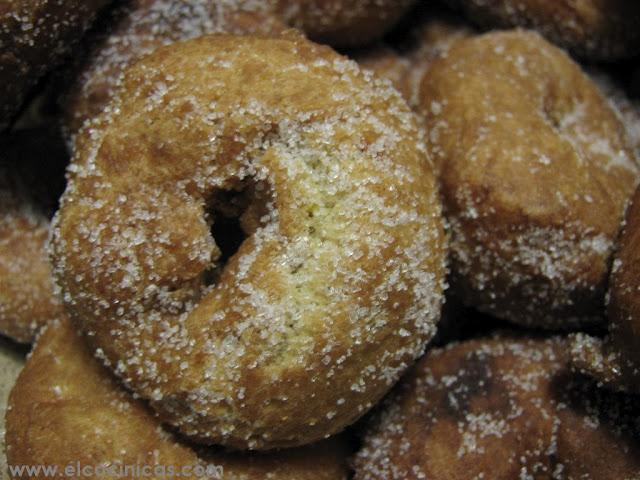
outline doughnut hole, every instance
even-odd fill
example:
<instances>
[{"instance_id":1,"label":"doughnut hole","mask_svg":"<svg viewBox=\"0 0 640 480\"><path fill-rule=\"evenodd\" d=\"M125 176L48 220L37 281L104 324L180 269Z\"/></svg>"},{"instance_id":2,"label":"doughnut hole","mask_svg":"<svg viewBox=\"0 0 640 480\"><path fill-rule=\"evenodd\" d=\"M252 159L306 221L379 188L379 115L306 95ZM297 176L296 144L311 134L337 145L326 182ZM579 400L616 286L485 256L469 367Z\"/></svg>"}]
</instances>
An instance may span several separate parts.
<instances>
[{"instance_id":1,"label":"doughnut hole","mask_svg":"<svg viewBox=\"0 0 640 480\"><path fill-rule=\"evenodd\" d=\"M221 254L209 269L204 272L204 281L207 286L215 284L227 263L240 249L244 241L248 238L259 228L264 226L268 215L267 205L270 197L269 189L265 182L254 183L249 181L244 181L234 190L219 190L213 193L207 205L207 218L213 239Z\"/></svg>"}]
</instances>

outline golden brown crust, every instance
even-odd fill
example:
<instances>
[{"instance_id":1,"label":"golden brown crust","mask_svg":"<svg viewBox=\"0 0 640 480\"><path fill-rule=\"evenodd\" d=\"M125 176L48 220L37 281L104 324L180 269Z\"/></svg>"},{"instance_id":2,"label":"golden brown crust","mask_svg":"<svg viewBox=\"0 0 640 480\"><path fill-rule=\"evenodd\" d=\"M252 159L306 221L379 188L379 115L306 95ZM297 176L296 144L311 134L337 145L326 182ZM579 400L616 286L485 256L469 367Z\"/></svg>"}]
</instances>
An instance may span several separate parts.
<instances>
[{"instance_id":1,"label":"golden brown crust","mask_svg":"<svg viewBox=\"0 0 640 480\"><path fill-rule=\"evenodd\" d=\"M134 391L151 400L164 419L200 441L260 449L303 444L337 432L364 414L388 389L433 335L442 300L444 252L442 225L434 176L414 117L395 90L361 72L354 63L297 35L278 39L213 35L165 47L135 64L126 75L118 102L96 128L84 130L72 168L72 176L55 223L52 248L56 276L73 319L89 334L96 348ZM234 200L246 208L239 223L255 228L225 266L216 261L222 255L210 233L210 222L229 214Z\"/></svg>"},{"instance_id":2,"label":"golden brown crust","mask_svg":"<svg viewBox=\"0 0 640 480\"><path fill-rule=\"evenodd\" d=\"M489 28L504 28L521 27L535 29L551 41L572 51L577 55L594 60L610 60L637 55L640 44L640 6L637 2L624 0L553 0L447 0L450 5L462 10L472 21Z\"/></svg>"},{"instance_id":3,"label":"golden brown crust","mask_svg":"<svg viewBox=\"0 0 640 480\"><path fill-rule=\"evenodd\" d=\"M634 199L627 213L626 223L619 241L618 250L614 261L610 282L608 313L609 321L609 335L603 342L583 335L576 335L573 339L572 349L573 365L580 372L592 375L607 386L617 389L640 393L640 192L636 192Z\"/></svg>"},{"instance_id":4,"label":"golden brown crust","mask_svg":"<svg viewBox=\"0 0 640 480\"><path fill-rule=\"evenodd\" d=\"M136 400L118 384L108 371L94 358L82 340L73 330L66 319L49 325L38 341L11 393L6 421L6 440L9 465L41 465L58 466L61 472L67 465L95 467L112 463L133 466L161 466L165 467L204 466L222 467L223 475L208 477L235 480L312 480L347 480L346 458L349 449L343 437L334 438L313 446L266 455L241 453L233 454L214 449L198 451L188 444L180 441L162 427L159 421L142 401ZM137 478L130 475L122 477L105 475L101 478ZM178 478L173 475L162 477L155 475L149 478ZM12 478L45 478L23 475ZM81 478L78 473L70 478Z\"/></svg>"},{"instance_id":5,"label":"golden brown crust","mask_svg":"<svg viewBox=\"0 0 640 480\"><path fill-rule=\"evenodd\" d=\"M517 478L547 478L609 480L638 477L640 473L640 428L637 423L639 411L635 397L613 394L570 374L565 341L559 338L544 340L493 337L470 341L431 351L416 366L368 427L362 450L356 455L356 480L428 479L433 480L486 478L510 480Z\"/></svg>"},{"instance_id":6,"label":"golden brown crust","mask_svg":"<svg viewBox=\"0 0 640 480\"><path fill-rule=\"evenodd\" d=\"M44 73L57 65L61 58L78 39L89 25L98 11L108 4L110 0L4 0L0 5L0 130L6 128L21 106L26 95Z\"/></svg>"},{"instance_id":7,"label":"golden brown crust","mask_svg":"<svg viewBox=\"0 0 640 480\"><path fill-rule=\"evenodd\" d=\"M45 129L33 129L18 132L0 139L0 149L2 156L0 163L0 333L20 342L31 342L40 327L61 314L61 305L53 290L52 274L46 250L50 219L57 205L57 200L64 187L64 169L67 158L64 144L53 131Z\"/></svg>"},{"instance_id":8,"label":"golden brown crust","mask_svg":"<svg viewBox=\"0 0 640 480\"><path fill-rule=\"evenodd\" d=\"M274 4L276 12L290 25L301 29L310 39L337 47L351 47L369 44L380 38L396 24L403 14L407 12L415 0L271 0Z\"/></svg>"},{"instance_id":9,"label":"golden brown crust","mask_svg":"<svg viewBox=\"0 0 640 480\"><path fill-rule=\"evenodd\" d=\"M246 0L238 0L226 2L213 2L209 0L130 0L112 11L107 19L91 33L85 43L84 60L73 69L73 81L62 101L66 134L72 139L86 120L97 117L111 101L118 87L121 74L129 64L162 46L207 34L220 33L245 34L278 34L286 28L268 9L266 5Z\"/></svg>"},{"instance_id":10,"label":"golden brown crust","mask_svg":"<svg viewBox=\"0 0 640 480\"><path fill-rule=\"evenodd\" d=\"M426 118L430 153L441 169L442 192L451 232L452 284L458 295L467 303L498 317L522 324L548 328L569 328L603 320L604 292L611 254L626 204L638 181L638 166L633 152L628 146L623 126L602 95L574 62L535 33L514 31L487 34L457 41L430 68L420 87L421 112Z\"/></svg>"}]
</instances>

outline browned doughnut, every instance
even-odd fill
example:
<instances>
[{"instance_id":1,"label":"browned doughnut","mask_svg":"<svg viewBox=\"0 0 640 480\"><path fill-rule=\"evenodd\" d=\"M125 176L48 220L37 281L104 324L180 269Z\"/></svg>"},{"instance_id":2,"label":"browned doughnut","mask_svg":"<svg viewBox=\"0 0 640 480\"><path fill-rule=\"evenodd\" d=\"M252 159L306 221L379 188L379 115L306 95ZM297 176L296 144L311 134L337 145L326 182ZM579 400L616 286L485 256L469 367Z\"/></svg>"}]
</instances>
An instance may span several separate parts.
<instances>
[{"instance_id":1,"label":"browned doughnut","mask_svg":"<svg viewBox=\"0 0 640 480\"><path fill-rule=\"evenodd\" d=\"M640 191L637 191L631 206L627 214L626 223L621 236L613 266L610 282L608 313L609 321L609 335L604 341L578 333L573 339L572 354L574 367L579 371L593 376L606 385L618 389L640 393Z\"/></svg>"},{"instance_id":2,"label":"browned doughnut","mask_svg":"<svg viewBox=\"0 0 640 480\"><path fill-rule=\"evenodd\" d=\"M148 399L165 420L199 441L260 449L299 445L336 433L365 413L391 386L434 334L442 299L444 268L444 243L436 182L414 116L395 90L361 72L354 63L297 35L275 38L207 36L163 47L133 65L127 72L115 104L94 128L83 130L72 168L72 175L55 222L52 245L55 273L74 321L86 331L97 350L135 392ZM210 224L234 216L247 237L235 253L220 249Z\"/></svg>"},{"instance_id":3,"label":"browned doughnut","mask_svg":"<svg viewBox=\"0 0 640 480\"><path fill-rule=\"evenodd\" d=\"M364 438L364 446L356 457L356 480L450 480L490 479L495 480L531 479L618 480L640 478L640 426L637 421L640 409L636 398L602 390L581 378L572 377L568 367L567 344L563 339L538 340L494 337L474 340L431 351L419 363L369 425Z\"/></svg>"},{"instance_id":4,"label":"browned doughnut","mask_svg":"<svg viewBox=\"0 0 640 480\"><path fill-rule=\"evenodd\" d=\"M124 69L132 62L164 45L212 33L255 34L275 34L285 30L284 25L278 21L274 15L268 13L267 8L247 1L223 2L208 0L130 0L112 12L102 25L89 35L85 45L84 60L71 71L74 80L62 100L64 115L64 125L67 136L72 139L86 120L94 118L103 111L113 97Z\"/></svg>"},{"instance_id":5,"label":"browned doughnut","mask_svg":"<svg viewBox=\"0 0 640 480\"><path fill-rule=\"evenodd\" d=\"M625 0L452 0L447 0L448 4L464 11L468 18L484 27L497 28L526 27L535 29L551 41L570 50L580 56L596 60L610 60L638 55L640 47L640 2Z\"/></svg>"},{"instance_id":6,"label":"browned doughnut","mask_svg":"<svg viewBox=\"0 0 640 480\"><path fill-rule=\"evenodd\" d=\"M442 192L451 232L451 263L453 288L463 301L483 311L520 324L548 328L569 328L604 321L604 292L613 249L627 202L638 182L638 164L617 114L582 70L561 51L533 32L513 31L486 34L456 41L429 69L422 82L420 92L420 111L426 119L428 147L441 171Z\"/></svg>"},{"instance_id":7,"label":"browned doughnut","mask_svg":"<svg viewBox=\"0 0 640 480\"><path fill-rule=\"evenodd\" d=\"M5 0L0 3L0 130L6 128L21 106L26 95L42 75L57 64L73 43L77 41L101 8L108 4L111 0Z\"/></svg>"},{"instance_id":8,"label":"browned doughnut","mask_svg":"<svg viewBox=\"0 0 640 480\"><path fill-rule=\"evenodd\" d=\"M49 129L28 129L0 138L0 222L0 333L20 342L31 342L39 328L50 320L59 317L62 309L59 301L53 290L52 276L46 249L50 218L57 207L57 201L64 187L64 169L67 159L66 149L59 136Z\"/></svg>"},{"instance_id":9,"label":"browned doughnut","mask_svg":"<svg viewBox=\"0 0 640 480\"><path fill-rule=\"evenodd\" d=\"M344 437L337 437L312 446L265 455L244 453L226 453L218 449L198 449L179 439L166 430L143 402L135 399L119 385L111 375L91 354L80 337L76 335L67 320L51 323L40 337L10 396L6 424L6 446L9 465L38 465L57 466L62 473L68 465L94 468L114 464L144 467L162 467L211 466L209 480L346 480L348 472L346 463L349 447ZM141 478L131 474L120 477L105 474L101 478ZM145 478L179 478L178 474L162 476L156 474ZM25 474L14 478L45 478L45 476L29 476ZM73 478L82 478L77 472ZM192 475L201 479L207 476Z\"/></svg>"}]
</instances>

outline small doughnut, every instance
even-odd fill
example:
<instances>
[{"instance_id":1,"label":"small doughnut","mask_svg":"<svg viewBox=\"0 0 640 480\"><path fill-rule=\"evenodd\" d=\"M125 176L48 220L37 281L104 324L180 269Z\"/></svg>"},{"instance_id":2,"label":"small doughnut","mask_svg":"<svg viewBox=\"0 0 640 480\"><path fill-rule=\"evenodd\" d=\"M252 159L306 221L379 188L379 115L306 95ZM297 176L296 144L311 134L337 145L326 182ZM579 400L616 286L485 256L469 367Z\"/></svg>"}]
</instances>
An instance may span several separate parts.
<instances>
[{"instance_id":1,"label":"small doughnut","mask_svg":"<svg viewBox=\"0 0 640 480\"><path fill-rule=\"evenodd\" d=\"M57 201L64 188L64 169L67 159L66 148L60 138L50 129L28 129L0 137L0 150L2 154L0 161L0 333L20 342L28 343L32 341L38 329L47 322L61 314L62 306L54 292L51 270L46 250L50 219L57 207Z\"/></svg>"},{"instance_id":2,"label":"small doughnut","mask_svg":"<svg viewBox=\"0 0 640 480\"><path fill-rule=\"evenodd\" d=\"M276 13L287 23L292 26L300 29L312 40L338 47L351 47L362 46L373 43L389 31L417 0L268 0L274 4Z\"/></svg>"},{"instance_id":3,"label":"small doughnut","mask_svg":"<svg viewBox=\"0 0 640 480\"><path fill-rule=\"evenodd\" d=\"M30 90L41 76L57 64L88 27L99 10L108 4L110 0L5 0L0 5L0 130L5 129L18 111Z\"/></svg>"},{"instance_id":4,"label":"small doughnut","mask_svg":"<svg viewBox=\"0 0 640 480\"><path fill-rule=\"evenodd\" d=\"M71 69L70 75L73 79L61 102L64 113L64 131L71 141L86 120L96 117L109 103L117 89L120 76L126 67L135 60L154 51L161 46L211 33L256 34L277 34L286 27L273 16L256 7L250 8L241 1L225 3L208 0L132 0L113 10L109 18L93 31L85 43L84 60Z\"/></svg>"},{"instance_id":5,"label":"small doughnut","mask_svg":"<svg viewBox=\"0 0 640 480\"><path fill-rule=\"evenodd\" d=\"M161 472L160 468L210 467L210 475L199 478L234 480L348 480L347 457L350 449L345 437L339 436L311 446L269 454L227 453L218 449L194 447L167 431L142 401L134 399L91 354L87 347L66 319L50 323L44 330L11 392L6 420L6 449L9 465L40 465L57 466L61 473L67 465L89 467L116 465L153 468L152 472ZM180 476L155 474L144 478L176 478ZM134 475L119 476L106 474L101 478L138 478ZM81 478L77 472L73 477Z\"/></svg>"},{"instance_id":6,"label":"small doughnut","mask_svg":"<svg viewBox=\"0 0 640 480\"><path fill-rule=\"evenodd\" d=\"M613 265L610 281L608 312L609 324L609 335L604 341L581 334L574 335L572 346L573 366L582 373L592 375L607 386L640 394L640 190L637 190L627 215L626 222L620 238L618 248Z\"/></svg>"},{"instance_id":7,"label":"small doughnut","mask_svg":"<svg viewBox=\"0 0 640 480\"><path fill-rule=\"evenodd\" d=\"M426 119L428 149L439 169L445 211L450 225L452 285L460 300L486 313L527 326L562 329L604 322L604 291L613 247L623 218L625 206L638 182L638 164L618 117L588 77L564 53L533 32L511 31L486 34L456 41L443 56L434 61L420 86L420 111Z\"/></svg>"},{"instance_id":8,"label":"small doughnut","mask_svg":"<svg viewBox=\"0 0 640 480\"><path fill-rule=\"evenodd\" d=\"M386 392L434 334L442 300L445 245L436 183L415 117L395 90L329 49L292 34L277 38L210 36L165 46L131 66L115 102L92 127L82 130L51 238L54 273L71 317L89 337L97 352L136 394L148 399L164 420L195 440L238 448L265 449L306 444L337 432L360 417ZM245 238L235 250L217 244L218 223L234 221Z\"/></svg>"},{"instance_id":9,"label":"small doughnut","mask_svg":"<svg viewBox=\"0 0 640 480\"><path fill-rule=\"evenodd\" d=\"M578 56L593 60L612 60L637 55L640 48L640 4L635 1L585 0L576 1L572 0L446 0L447 4L464 12L469 19L483 27L490 28L503 28L522 27L535 29L550 41L570 50Z\"/></svg>"},{"instance_id":10,"label":"small doughnut","mask_svg":"<svg viewBox=\"0 0 640 480\"><path fill-rule=\"evenodd\" d=\"M363 446L355 457L356 480L467 479L511 480L516 479L552 479L614 480L640 478L640 425L637 421L640 411L636 398L602 390L581 378L571 376L566 353L566 341L562 339L522 339L496 336L456 344L430 351L403 381L366 428Z\"/></svg>"}]
</instances>

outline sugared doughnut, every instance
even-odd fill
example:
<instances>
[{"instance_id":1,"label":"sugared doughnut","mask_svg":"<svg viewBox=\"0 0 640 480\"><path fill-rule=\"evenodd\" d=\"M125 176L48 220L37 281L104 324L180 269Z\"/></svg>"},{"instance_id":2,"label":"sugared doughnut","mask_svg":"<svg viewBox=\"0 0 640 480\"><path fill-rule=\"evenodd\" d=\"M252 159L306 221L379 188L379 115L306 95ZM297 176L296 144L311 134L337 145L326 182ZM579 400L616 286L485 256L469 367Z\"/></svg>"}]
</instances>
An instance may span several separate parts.
<instances>
[{"instance_id":1,"label":"sugared doughnut","mask_svg":"<svg viewBox=\"0 0 640 480\"><path fill-rule=\"evenodd\" d=\"M373 42L381 37L394 26L399 19L407 12L415 0L267 0L274 4L276 13L286 22L292 26L301 29L311 39L322 43L326 43L336 47L345 47L362 46Z\"/></svg>"},{"instance_id":2,"label":"sugared doughnut","mask_svg":"<svg viewBox=\"0 0 640 480\"><path fill-rule=\"evenodd\" d=\"M581 334L575 335L572 347L573 366L579 371L593 376L603 383L614 388L640 393L640 189L636 194L627 215L625 226L621 235L611 274L608 309L609 325L609 335L604 341Z\"/></svg>"},{"instance_id":3,"label":"sugared doughnut","mask_svg":"<svg viewBox=\"0 0 640 480\"><path fill-rule=\"evenodd\" d=\"M0 333L20 342L31 342L39 328L50 320L59 316L62 310L60 302L54 293L51 270L45 247L47 242L50 219L56 209L58 199L64 188L64 170L67 157L64 143L49 129L28 129L0 138L0 230Z\"/></svg>"},{"instance_id":4,"label":"sugared doughnut","mask_svg":"<svg viewBox=\"0 0 640 480\"><path fill-rule=\"evenodd\" d=\"M611 255L627 203L638 182L638 164L616 113L585 74L561 51L533 32L514 31L492 33L456 41L441 58L433 62L420 88L420 110L426 119L429 152L441 171L442 194L450 226L452 286L462 300L480 310L520 324L548 328L566 328L602 322L605 286Z\"/></svg>"},{"instance_id":5,"label":"sugared doughnut","mask_svg":"<svg viewBox=\"0 0 640 480\"><path fill-rule=\"evenodd\" d=\"M130 63L164 45L212 33L254 34L268 34L281 32L285 27L274 16L267 13L267 8L245 0L236 0L232 2L216 2L209 0L132 0L115 9L108 18L90 34L85 47L84 60L72 70L74 79L62 100L65 129L68 136L72 139L84 122L96 116L108 105L114 94L121 74Z\"/></svg>"},{"instance_id":6,"label":"sugared doughnut","mask_svg":"<svg viewBox=\"0 0 640 480\"><path fill-rule=\"evenodd\" d=\"M447 0L447 4L463 11L469 19L484 27L495 28L525 27L535 29L551 41L570 50L580 56L596 60L610 60L637 55L640 48L640 4L634 1L616 0L552 0Z\"/></svg>"},{"instance_id":7,"label":"sugared doughnut","mask_svg":"<svg viewBox=\"0 0 640 480\"><path fill-rule=\"evenodd\" d=\"M0 130L6 128L21 106L27 94L42 75L57 64L73 43L77 41L101 8L108 4L110 0L6 0L0 3Z\"/></svg>"},{"instance_id":8,"label":"sugared doughnut","mask_svg":"<svg viewBox=\"0 0 640 480\"><path fill-rule=\"evenodd\" d=\"M125 472L125 466L155 473L144 478L170 478L189 477L232 480L346 480L348 473L346 458L349 453L348 441L340 436L312 446L269 454L226 453L218 449L199 449L181 440L165 429L142 401L136 400L117 383L109 372L97 361L66 320L49 324L39 339L11 393L6 421L6 447L9 466L38 465L57 466L61 473L70 465L74 468L114 467L114 472ZM134 474L94 475L99 478L140 478ZM160 475L162 471L168 472L172 468L177 472L189 472L185 468L192 468L192 475ZM198 475L197 471L207 468L209 475ZM25 475L12 478L45 478ZM77 472L69 477L80 478L84 476Z\"/></svg>"},{"instance_id":9,"label":"sugared doughnut","mask_svg":"<svg viewBox=\"0 0 640 480\"><path fill-rule=\"evenodd\" d=\"M635 398L601 390L583 378L572 377L568 367L566 341L559 339L540 340L493 337L469 341L430 351L420 362L389 399L367 428L363 446L356 456L356 480L467 479L552 479L614 480L640 478L640 426L637 421L640 410Z\"/></svg>"},{"instance_id":10,"label":"sugared doughnut","mask_svg":"<svg viewBox=\"0 0 640 480\"><path fill-rule=\"evenodd\" d=\"M434 176L414 117L395 89L361 72L354 63L297 35L274 38L221 36L203 37L162 48L133 65L126 74L115 104L99 122L79 137L68 186L53 225L52 248L54 272L73 320L87 333L97 352L136 393L149 400L164 420L196 440L240 448L264 449L305 444L337 432L360 417L387 391L433 336L442 298L444 251L441 217ZM216 245L218 225L235 221L246 237L237 250Z\"/></svg>"}]
</instances>

